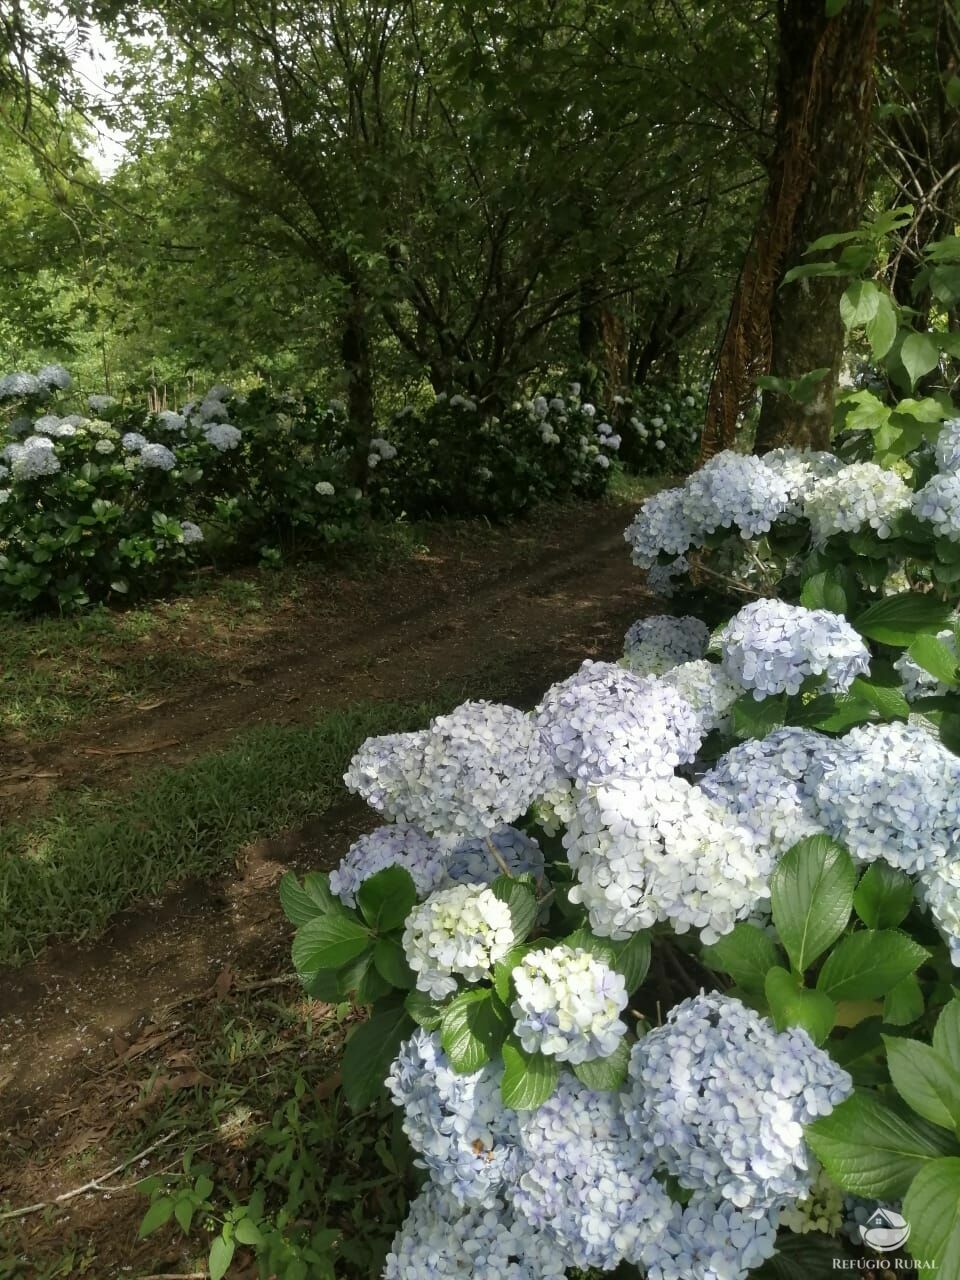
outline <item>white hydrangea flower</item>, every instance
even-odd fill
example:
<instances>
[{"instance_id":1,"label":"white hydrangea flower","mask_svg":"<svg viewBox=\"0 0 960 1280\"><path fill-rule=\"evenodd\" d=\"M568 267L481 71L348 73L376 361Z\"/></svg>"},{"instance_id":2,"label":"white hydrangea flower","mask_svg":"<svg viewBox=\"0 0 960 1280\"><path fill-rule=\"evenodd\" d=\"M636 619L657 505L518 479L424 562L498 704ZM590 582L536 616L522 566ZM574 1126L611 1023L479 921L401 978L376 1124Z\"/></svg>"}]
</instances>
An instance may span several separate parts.
<instances>
[{"instance_id":1,"label":"white hydrangea flower","mask_svg":"<svg viewBox=\"0 0 960 1280\"><path fill-rule=\"evenodd\" d=\"M912 512L919 519L925 520L933 525L935 535L960 543L960 471L935 475L913 496Z\"/></svg>"},{"instance_id":2,"label":"white hydrangea flower","mask_svg":"<svg viewBox=\"0 0 960 1280\"><path fill-rule=\"evenodd\" d=\"M87 401L89 408L95 413L100 413L115 407L118 402L113 396L102 394L90 394Z\"/></svg>"},{"instance_id":3,"label":"white hydrangea flower","mask_svg":"<svg viewBox=\"0 0 960 1280\"><path fill-rule=\"evenodd\" d=\"M536 709L535 719L559 772L586 782L608 776L670 775L677 766L693 760L705 734L692 707L673 690L654 677L641 677L615 664L586 661L574 675L552 686Z\"/></svg>"},{"instance_id":4,"label":"white hydrangea flower","mask_svg":"<svg viewBox=\"0 0 960 1280\"><path fill-rule=\"evenodd\" d=\"M789 493L789 503L785 514L794 519L803 513L806 500L822 480L834 475L844 467L842 460L832 453L784 447L771 450L762 456L763 465L777 473L787 486Z\"/></svg>"},{"instance_id":5,"label":"white hydrangea flower","mask_svg":"<svg viewBox=\"0 0 960 1280\"><path fill-rule=\"evenodd\" d=\"M661 552L680 557L692 547L701 545L702 539L698 531L685 512L684 507L685 490L681 487L661 491L645 501L631 525L625 530L624 538L632 548L631 559L638 567L649 570L655 565Z\"/></svg>"},{"instance_id":6,"label":"white hydrangea flower","mask_svg":"<svg viewBox=\"0 0 960 1280\"><path fill-rule=\"evenodd\" d=\"M724 807L686 780L672 776L664 778L620 779L583 789L563 842L577 879L568 896L586 907L595 934L621 940L662 920L670 923L678 934L695 927L705 943L713 942L768 899L773 860L771 852L758 843L750 830Z\"/></svg>"},{"instance_id":7,"label":"white hydrangea flower","mask_svg":"<svg viewBox=\"0 0 960 1280\"><path fill-rule=\"evenodd\" d=\"M382 826L359 837L351 846L337 868L330 873L329 882L331 891L349 908L356 907L356 893L366 880L387 867L398 866L409 871L420 899L424 898L440 885L444 875L447 849L441 841L412 826L401 824Z\"/></svg>"},{"instance_id":8,"label":"white hydrangea flower","mask_svg":"<svg viewBox=\"0 0 960 1280\"><path fill-rule=\"evenodd\" d=\"M135 432L126 432L121 439L121 445L124 451L130 453L138 452L148 444L148 440L141 433Z\"/></svg>"},{"instance_id":9,"label":"white hydrangea flower","mask_svg":"<svg viewBox=\"0 0 960 1280\"><path fill-rule=\"evenodd\" d=\"M675 690L693 709L699 720L704 736L714 730L726 732L732 729L732 708L744 691L742 686L727 673L721 665L705 659L685 662L670 669L661 677L661 681Z\"/></svg>"},{"instance_id":10,"label":"white hydrangea flower","mask_svg":"<svg viewBox=\"0 0 960 1280\"><path fill-rule=\"evenodd\" d=\"M918 879L918 896L923 905L929 910L935 926L948 947L951 964L955 967L960 967L960 859L954 859L940 863L921 873Z\"/></svg>"},{"instance_id":11,"label":"white hydrangea flower","mask_svg":"<svg viewBox=\"0 0 960 1280\"><path fill-rule=\"evenodd\" d=\"M822 478L808 494L804 504L804 514L810 522L814 541L820 544L836 533L857 531L865 526L873 528L881 538L889 538L895 518L910 507L912 493L900 476L873 463L855 463L844 467L831 477Z\"/></svg>"},{"instance_id":12,"label":"white hydrangea flower","mask_svg":"<svg viewBox=\"0 0 960 1280\"><path fill-rule=\"evenodd\" d=\"M706 653L710 635L709 629L703 621L690 615L681 617L659 614L639 619L631 625L625 636L623 665L640 675L659 675L678 665L700 658Z\"/></svg>"},{"instance_id":13,"label":"white hydrangea flower","mask_svg":"<svg viewBox=\"0 0 960 1280\"><path fill-rule=\"evenodd\" d=\"M772 1023L730 996L710 992L684 1001L671 1010L666 1023L651 1031L634 1045L629 1063L634 1095L626 1114L631 1130L645 1151L657 1159L688 1189L722 1197L740 1210L766 1212L810 1192L813 1165L804 1138L804 1125L828 1114L852 1093L852 1079L800 1027L777 1033Z\"/></svg>"},{"instance_id":14,"label":"white hydrangea flower","mask_svg":"<svg viewBox=\"0 0 960 1280\"><path fill-rule=\"evenodd\" d=\"M93 447L95 451L103 455L109 454L115 452L115 445L113 441L107 438L102 438L97 440Z\"/></svg>"},{"instance_id":15,"label":"white hydrangea flower","mask_svg":"<svg viewBox=\"0 0 960 1280\"><path fill-rule=\"evenodd\" d=\"M383 438L377 437L370 441L370 450L371 454L386 461L393 459L397 456L397 450L395 446Z\"/></svg>"},{"instance_id":16,"label":"white hydrangea flower","mask_svg":"<svg viewBox=\"0 0 960 1280\"><path fill-rule=\"evenodd\" d=\"M509 907L488 888L474 885L456 885L435 892L412 911L405 922L403 945L409 967L416 973L416 987L438 1000L452 994L457 988L456 974L469 982L477 982L490 977L494 965L505 957L515 941Z\"/></svg>"},{"instance_id":17,"label":"white hydrangea flower","mask_svg":"<svg viewBox=\"0 0 960 1280\"><path fill-rule=\"evenodd\" d=\"M735 527L743 538L752 538L769 531L772 524L786 512L790 504L790 490L784 479L757 457L726 450L716 455L685 481L682 508L687 521L697 532L710 534L721 528Z\"/></svg>"},{"instance_id":18,"label":"white hydrangea flower","mask_svg":"<svg viewBox=\"0 0 960 1280\"><path fill-rule=\"evenodd\" d=\"M527 1052L538 1052L575 1065L594 1059L610 1057L628 1029L618 1016L626 1006L628 998L624 976L585 949L562 945L529 951L511 973L517 997L511 1008L515 1020L515 1032Z\"/></svg>"},{"instance_id":19,"label":"white hydrangea flower","mask_svg":"<svg viewBox=\"0 0 960 1280\"><path fill-rule=\"evenodd\" d=\"M859 862L882 860L907 872L918 873L960 856L960 759L917 723L896 723L859 726L834 743L832 751L823 755L815 782L815 795L826 825Z\"/></svg>"},{"instance_id":20,"label":"white hydrangea flower","mask_svg":"<svg viewBox=\"0 0 960 1280\"><path fill-rule=\"evenodd\" d=\"M169 448L157 443L148 443L141 447L139 456L141 465L146 468L167 471L172 470L176 464L176 456Z\"/></svg>"},{"instance_id":21,"label":"white hydrangea flower","mask_svg":"<svg viewBox=\"0 0 960 1280\"><path fill-rule=\"evenodd\" d=\"M203 427L204 436L208 443L219 451L224 452L236 448L241 440L242 434L240 430L234 426L221 422L215 422Z\"/></svg>"},{"instance_id":22,"label":"white hydrangea flower","mask_svg":"<svg viewBox=\"0 0 960 1280\"><path fill-rule=\"evenodd\" d=\"M335 487L329 481L319 481L315 486L315 490L320 496L331 497L335 495Z\"/></svg>"},{"instance_id":23,"label":"white hydrangea flower","mask_svg":"<svg viewBox=\"0 0 960 1280\"><path fill-rule=\"evenodd\" d=\"M13 479L28 480L56 474L61 470L60 460L56 454L53 441L46 436L30 436L21 444L10 445L5 451Z\"/></svg>"},{"instance_id":24,"label":"white hydrangea flower","mask_svg":"<svg viewBox=\"0 0 960 1280\"><path fill-rule=\"evenodd\" d=\"M55 363L41 367L36 376L41 386L51 390L68 390L72 384L72 378L68 370L61 365Z\"/></svg>"},{"instance_id":25,"label":"white hydrangea flower","mask_svg":"<svg viewBox=\"0 0 960 1280\"><path fill-rule=\"evenodd\" d=\"M186 416L170 410L163 410L156 415L157 421L161 428L172 431L181 432L185 430L187 423Z\"/></svg>"},{"instance_id":26,"label":"white hydrangea flower","mask_svg":"<svg viewBox=\"0 0 960 1280\"><path fill-rule=\"evenodd\" d=\"M19 399L39 395L44 389L38 378L34 375L27 372L14 372L0 379L0 399Z\"/></svg>"},{"instance_id":27,"label":"white hydrangea flower","mask_svg":"<svg viewBox=\"0 0 960 1280\"><path fill-rule=\"evenodd\" d=\"M189 520L181 521L182 540L185 545L191 545L198 544L204 541L204 536L202 530L199 525Z\"/></svg>"},{"instance_id":28,"label":"white hydrangea flower","mask_svg":"<svg viewBox=\"0 0 960 1280\"><path fill-rule=\"evenodd\" d=\"M758 700L781 693L797 694L807 677L824 675L824 691L845 691L858 675L869 674L870 653L862 638L842 616L825 609L812 610L780 600L764 598L751 602L730 619L720 636L724 669Z\"/></svg>"},{"instance_id":29,"label":"white hydrangea flower","mask_svg":"<svg viewBox=\"0 0 960 1280\"><path fill-rule=\"evenodd\" d=\"M208 423L216 420L226 422L229 416L226 405L219 399L214 397L208 393L207 397L202 401L197 412L204 423Z\"/></svg>"}]
</instances>

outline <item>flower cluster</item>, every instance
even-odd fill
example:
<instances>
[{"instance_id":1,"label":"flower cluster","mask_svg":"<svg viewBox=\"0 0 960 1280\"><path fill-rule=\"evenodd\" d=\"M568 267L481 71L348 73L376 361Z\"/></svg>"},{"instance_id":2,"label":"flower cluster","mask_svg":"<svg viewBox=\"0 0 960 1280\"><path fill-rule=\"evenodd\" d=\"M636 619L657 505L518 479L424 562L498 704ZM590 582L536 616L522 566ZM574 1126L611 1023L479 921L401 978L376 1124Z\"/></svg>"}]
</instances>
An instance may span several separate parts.
<instances>
[{"instance_id":1,"label":"flower cluster","mask_svg":"<svg viewBox=\"0 0 960 1280\"><path fill-rule=\"evenodd\" d=\"M744 691L743 686L737 681L719 664L703 659L680 664L667 671L660 679L663 684L675 690L683 700L691 706L697 717L704 736L714 730L728 731L732 726L732 708Z\"/></svg>"},{"instance_id":2,"label":"flower cluster","mask_svg":"<svg viewBox=\"0 0 960 1280\"><path fill-rule=\"evenodd\" d=\"M938 470L943 473L956 473L960 468L960 419L955 418L945 421L937 438L935 452Z\"/></svg>"},{"instance_id":3,"label":"flower cluster","mask_svg":"<svg viewBox=\"0 0 960 1280\"><path fill-rule=\"evenodd\" d=\"M626 1119L645 1152L658 1159L686 1189L720 1195L740 1210L765 1212L809 1192L812 1180L810 1159L803 1137L803 1125L829 1112L852 1092L852 1079L798 1027L778 1034L770 1023L733 998L720 994L702 994L673 1007L665 1024L648 1033L633 1048L630 1065L633 1095Z\"/></svg>"},{"instance_id":4,"label":"flower cluster","mask_svg":"<svg viewBox=\"0 0 960 1280\"><path fill-rule=\"evenodd\" d=\"M568 896L585 907L594 933L619 940L661 921L667 921L680 933L696 927L707 943L726 933L769 895L768 881L773 859L742 822L698 787L673 776L664 778L622 779L582 790L563 842L578 878Z\"/></svg>"},{"instance_id":5,"label":"flower cluster","mask_svg":"<svg viewBox=\"0 0 960 1280\"><path fill-rule=\"evenodd\" d=\"M752 691L755 699L786 692L795 695L810 676L824 676L823 688L828 691L845 691L857 676L869 672L870 653L861 637L844 618L825 609L812 610L775 599L760 599L745 606L728 623L721 636L724 667L733 678Z\"/></svg>"},{"instance_id":6,"label":"flower cluster","mask_svg":"<svg viewBox=\"0 0 960 1280\"><path fill-rule=\"evenodd\" d=\"M806 496L804 512L811 525L814 541L820 544L839 532L855 532L866 526L874 529L880 538L890 538L894 519L910 507L912 493L900 476L873 463L854 463L819 481Z\"/></svg>"},{"instance_id":7,"label":"flower cluster","mask_svg":"<svg viewBox=\"0 0 960 1280\"><path fill-rule=\"evenodd\" d=\"M960 542L960 472L952 471L935 475L913 496L912 510L915 517L927 521L933 526L936 536L943 537L955 542Z\"/></svg>"},{"instance_id":8,"label":"flower cluster","mask_svg":"<svg viewBox=\"0 0 960 1280\"><path fill-rule=\"evenodd\" d=\"M780 1214L775 1208L758 1216L746 1213L730 1202L708 1192L697 1192L683 1205L674 1205L671 1219L665 1230L644 1248L641 1258L648 1280L744 1280L751 1271L776 1253L776 1235Z\"/></svg>"},{"instance_id":9,"label":"flower cluster","mask_svg":"<svg viewBox=\"0 0 960 1280\"><path fill-rule=\"evenodd\" d=\"M466 702L449 714L435 718L426 731L368 739L354 757L343 779L348 787L390 818L405 820L434 834L474 835L516 820L546 788L555 770L530 717L512 707L484 702Z\"/></svg>"},{"instance_id":10,"label":"flower cluster","mask_svg":"<svg viewBox=\"0 0 960 1280\"><path fill-rule=\"evenodd\" d=\"M446 859L446 849L443 843L413 826L398 824L383 826L358 838L338 866L330 875L330 889L348 907L356 906L356 895L362 883L378 872L392 866L401 867L410 873L419 897L424 898L438 886L443 878Z\"/></svg>"},{"instance_id":11,"label":"flower cluster","mask_svg":"<svg viewBox=\"0 0 960 1280\"><path fill-rule=\"evenodd\" d=\"M489 977L495 964L506 956L515 940L509 907L488 888L474 885L455 885L435 892L408 916L403 935L403 945L408 964L415 974L417 988L438 999L452 993L457 987L456 974L473 983Z\"/></svg>"},{"instance_id":12,"label":"flower cluster","mask_svg":"<svg viewBox=\"0 0 960 1280\"><path fill-rule=\"evenodd\" d=\"M495 829L485 837L460 841L451 851L445 865L445 880L450 883L490 884L502 874L514 876L530 874L538 884L543 881L545 870L545 862L542 850L536 841L515 827L505 825Z\"/></svg>"},{"instance_id":13,"label":"flower cluster","mask_svg":"<svg viewBox=\"0 0 960 1280\"><path fill-rule=\"evenodd\" d=\"M783 476L768 466L760 458L727 450L717 454L687 480L684 486L683 513L700 538L722 528L736 528L743 538L753 538L768 531L773 523L784 513L790 502L790 490Z\"/></svg>"},{"instance_id":14,"label":"flower cluster","mask_svg":"<svg viewBox=\"0 0 960 1280\"><path fill-rule=\"evenodd\" d=\"M960 761L920 724L900 723L856 727L821 755L814 793L825 825L862 863L881 859L898 868L915 874L960 857Z\"/></svg>"},{"instance_id":15,"label":"flower cluster","mask_svg":"<svg viewBox=\"0 0 960 1280\"><path fill-rule=\"evenodd\" d=\"M48 398L57 391L67 391L72 384L71 374L60 364L50 364L39 369L35 374L23 371L13 372L0 379L0 402L6 401L35 399L41 401Z\"/></svg>"},{"instance_id":16,"label":"flower cluster","mask_svg":"<svg viewBox=\"0 0 960 1280\"><path fill-rule=\"evenodd\" d=\"M709 641L709 629L700 619L690 616L654 615L635 621L625 634L623 665L640 675L661 674L681 664L704 657Z\"/></svg>"},{"instance_id":17,"label":"flower cluster","mask_svg":"<svg viewBox=\"0 0 960 1280\"><path fill-rule=\"evenodd\" d=\"M590 781L609 776L670 776L679 764L692 761L705 735L694 709L674 690L654 677L640 677L615 664L586 661L574 675L550 688L535 711L535 719L559 772L575 780Z\"/></svg>"},{"instance_id":18,"label":"flower cluster","mask_svg":"<svg viewBox=\"0 0 960 1280\"><path fill-rule=\"evenodd\" d=\"M626 1007L628 996L624 978L598 957L583 949L565 946L529 951L511 973L517 997L512 1006L516 1033L527 1053L537 1052L574 1064L611 1056L627 1029L618 1015Z\"/></svg>"}]
</instances>

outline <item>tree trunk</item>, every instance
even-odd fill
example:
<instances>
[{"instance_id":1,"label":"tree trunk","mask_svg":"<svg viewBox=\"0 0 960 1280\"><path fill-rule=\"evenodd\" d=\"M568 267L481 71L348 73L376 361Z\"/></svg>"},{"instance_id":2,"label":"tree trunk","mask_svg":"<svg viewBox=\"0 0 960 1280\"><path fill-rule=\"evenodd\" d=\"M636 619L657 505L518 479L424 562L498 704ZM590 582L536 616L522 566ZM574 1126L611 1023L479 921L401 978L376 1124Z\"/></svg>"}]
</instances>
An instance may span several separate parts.
<instances>
[{"instance_id":1,"label":"tree trunk","mask_svg":"<svg viewBox=\"0 0 960 1280\"><path fill-rule=\"evenodd\" d=\"M849 0L836 18L827 18L822 0L782 0L780 7L780 55L777 130L766 196L734 297L711 388L700 461L733 443L740 414L753 397L757 377L772 371L780 377L796 377L817 367L830 369L812 404L800 405L782 396L765 395L756 447L760 452L784 443L824 445L829 438L835 382L842 354L843 333L838 306L841 287L834 281L812 281L778 290L784 272L801 261L808 244L825 232L848 230L859 219L863 198L867 139L870 131L878 0Z\"/></svg>"},{"instance_id":2,"label":"tree trunk","mask_svg":"<svg viewBox=\"0 0 960 1280\"><path fill-rule=\"evenodd\" d=\"M341 334L341 356L346 382L346 396L349 425L353 443L349 467L352 481L360 488L365 488L367 473L367 456L374 425L374 387L367 308L359 290L355 286L351 286Z\"/></svg>"},{"instance_id":3,"label":"tree trunk","mask_svg":"<svg viewBox=\"0 0 960 1280\"><path fill-rule=\"evenodd\" d=\"M612 307L601 281L587 281L581 286L578 331L578 346L581 359L580 375L581 393L584 399L604 400L625 384L627 364L626 331L623 320Z\"/></svg>"}]
</instances>

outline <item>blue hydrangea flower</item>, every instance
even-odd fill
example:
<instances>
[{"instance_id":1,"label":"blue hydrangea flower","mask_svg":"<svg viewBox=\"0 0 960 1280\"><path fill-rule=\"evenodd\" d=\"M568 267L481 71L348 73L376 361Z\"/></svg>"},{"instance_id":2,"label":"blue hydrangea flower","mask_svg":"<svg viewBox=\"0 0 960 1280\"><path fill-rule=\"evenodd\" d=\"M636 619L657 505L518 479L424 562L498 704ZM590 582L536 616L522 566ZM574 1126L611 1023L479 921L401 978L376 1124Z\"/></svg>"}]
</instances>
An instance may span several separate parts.
<instances>
[{"instance_id":1,"label":"blue hydrangea flower","mask_svg":"<svg viewBox=\"0 0 960 1280\"><path fill-rule=\"evenodd\" d=\"M960 418L954 418L945 421L937 438L936 447L936 458L939 471L945 473L956 473L960 468Z\"/></svg>"},{"instance_id":2,"label":"blue hydrangea flower","mask_svg":"<svg viewBox=\"0 0 960 1280\"><path fill-rule=\"evenodd\" d=\"M631 525L625 530L624 538L632 547L631 559L635 565L648 570L655 566L661 551L680 558L693 546L700 545L696 528L684 511L684 488L675 488L661 491L645 501Z\"/></svg>"},{"instance_id":3,"label":"blue hydrangea flower","mask_svg":"<svg viewBox=\"0 0 960 1280\"><path fill-rule=\"evenodd\" d=\"M67 369L58 364L50 364L39 369L36 377L41 386L51 390L68 390L72 384L72 378Z\"/></svg>"},{"instance_id":4,"label":"blue hydrangea flower","mask_svg":"<svg viewBox=\"0 0 960 1280\"><path fill-rule=\"evenodd\" d=\"M823 690L833 692L845 691L857 676L869 673L870 653L862 638L844 618L825 609L812 610L777 599L758 599L745 606L728 623L720 636L724 667L733 679L752 691L756 700L780 693L798 694L805 680L812 676L823 676Z\"/></svg>"},{"instance_id":5,"label":"blue hydrangea flower","mask_svg":"<svg viewBox=\"0 0 960 1280\"><path fill-rule=\"evenodd\" d=\"M203 431L204 437L210 445L222 452L234 449L238 446L242 433L238 428L227 423L215 422L204 426Z\"/></svg>"},{"instance_id":6,"label":"blue hydrangea flower","mask_svg":"<svg viewBox=\"0 0 960 1280\"><path fill-rule=\"evenodd\" d=\"M398 866L410 872L419 898L424 898L440 885L444 873L446 850L444 844L415 827L404 824L382 826L356 839L338 866L330 875L330 890L348 907L355 908L357 892L365 880L388 867Z\"/></svg>"},{"instance_id":7,"label":"blue hydrangea flower","mask_svg":"<svg viewBox=\"0 0 960 1280\"><path fill-rule=\"evenodd\" d=\"M30 436L21 444L9 445L5 451L13 479L28 480L56 474L61 470L60 460L56 454L53 441L46 436Z\"/></svg>"},{"instance_id":8,"label":"blue hydrangea flower","mask_svg":"<svg viewBox=\"0 0 960 1280\"><path fill-rule=\"evenodd\" d=\"M34 375L27 372L14 372L0 379L0 399L20 399L38 395L44 390L38 378Z\"/></svg>"},{"instance_id":9,"label":"blue hydrangea flower","mask_svg":"<svg viewBox=\"0 0 960 1280\"><path fill-rule=\"evenodd\" d=\"M700 724L704 736L713 730L728 731L732 728L732 708L744 691L742 686L728 674L721 665L704 659L683 663L668 670L661 678L662 683L674 689L693 709Z\"/></svg>"},{"instance_id":10,"label":"blue hydrangea flower","mask_svg":"<svg viewBox=\"0 0 960 1280\"><path fill-rule=\"evenodd\" d=\"M936 536L947 538L953 541L960 541L960 472L952 472L935 475L913 496L912 509L915 516L932 524Z\"/></svg>"},{"instance_id":11,"label":"blue hydrangea flower","mask_svg":"<svg viewBox=\"0 0 960 1280\"><path fill-rule=\"evenodd\" d=\"M722 528L736 528L743 538L754 538L768 531L773 523L787 511L791 498L790 487L778 472L766 466L761 458L725 450L712 457L701 469L689 477L684 486L683 513L687 521L700 537Z\"/></svg>"},{"instance_id":12,"label":"blue hydrangea flower","mask_svg":"<svg viewBox=\"0 0 960 1280\"><path fill-rule=\"evenodd\" d=\"M487 837L460 841L448 856L445 869L445 882L453 883L490 884L507 870L510 875L517 876L530 872L538 884L542 882L545 870L544 854L536 841L515 827L504 825L494 830Z\"/></svg>"},{"instance_id":13,"label":"blue hydrangea flower","mask_svg":"<svg viewBox=\"0 0 960 1280\"><path fill-rule=\"evenodd\" d=\"M141 447L139 455L141 465L145 468L166 471L172 470L176 464L176 455L164 445L156 443L147 443Z\"/></svg>"},{"instance_id":14,"label":"blue hydrangea flower","mask_svg":"<svg viewBox=\"0 0 960 1280\"><path fill-rule=\"evenodd\" d=\"M645 1152L658 1160L686 1188L724 1198L740 1210L763 1213L779 1206L784 1197L797 1198L810 1191L811 1159L804 1140L803 1125L829 1113L852 1092L852 1079L798 1027L777 1034L772 1024L732 997L710 992L687 1000L672 1009L666 1022L635 1043L631 1056L632 1101L626 1113L629 1126Z\"/></svg>"},{"instance_id":15,"label":"blue hydrangea flower","mask_svg":"<svg viewBox=\"0 0 960 1280\"><path fill-rule=\"evenodd\" d=\"M699 619L691 616L654 615L636 620L625 635L623 665L638 675L659 675L679 665L702 657L706 653L710 635L708 626Z\"/></svg>"},{"instance_id":16,"label":"blue hydrangea flower","mask_svg":"<svg viewBox=\"0 0 960 1280\"><path fill-rule=\"evenodd\" d=\"M757 1216L745 1213L730 1202L708 1192L694 1193L686 1205L674 1205L671 1220L665 1231L643 1249L640 1260L648 1280L744 1280L752 1270L775 1254L779 1212L775 1207Z\"/></svg>"}]
</instances>

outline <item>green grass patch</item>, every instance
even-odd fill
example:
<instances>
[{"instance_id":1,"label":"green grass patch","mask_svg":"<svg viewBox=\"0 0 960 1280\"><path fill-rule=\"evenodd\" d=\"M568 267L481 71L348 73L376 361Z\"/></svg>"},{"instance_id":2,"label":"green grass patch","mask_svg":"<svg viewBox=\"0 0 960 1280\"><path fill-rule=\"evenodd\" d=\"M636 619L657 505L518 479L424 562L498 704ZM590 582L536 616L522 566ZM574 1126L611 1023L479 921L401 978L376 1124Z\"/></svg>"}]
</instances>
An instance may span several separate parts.
<instances>
[{"instance_id":1,"label":"green grass patch","mask_svg":"<svg viewBox=\"0 0 960 1280\"><path fill-rule=\"evenodd\" d=\"M357 703L348 710L328 713L313 726L266 726L243 732L230 747L179 767L166 767L150 772L122 791L65 793L46 816L7 825L0 832L0 964L18 965L30 961L50 939L78 940L98 935L115 912L162 893L171 883L189 876L210 876L228 869L245 843L296 825L325 811L343 792L341 777L350 757L366 736L418 727L441 708L437 704Z\"/></svg>"}]
</instances>

